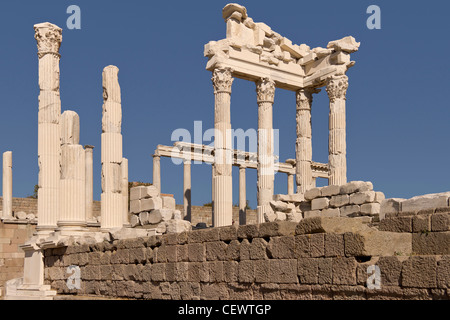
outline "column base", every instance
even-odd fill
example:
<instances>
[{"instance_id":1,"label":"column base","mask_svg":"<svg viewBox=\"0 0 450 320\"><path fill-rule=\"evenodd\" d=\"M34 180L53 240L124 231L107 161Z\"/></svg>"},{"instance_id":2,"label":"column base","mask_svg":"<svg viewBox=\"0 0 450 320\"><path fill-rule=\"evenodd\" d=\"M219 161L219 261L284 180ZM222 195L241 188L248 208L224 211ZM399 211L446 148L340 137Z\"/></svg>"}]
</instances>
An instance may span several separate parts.
<instances>
[{"instance_id":1,"label":"column base","mask_svg":"<svg viewBox=\"0 0 450 320\"><path fill-rule=\"evenodd\" d=\"M23 284L23 278L16 278L6 282L6 287L4 300L53 300L53 297L58 293L54 290L51 290L50 285L39 285Z\"/></svg>"}]
</instances>

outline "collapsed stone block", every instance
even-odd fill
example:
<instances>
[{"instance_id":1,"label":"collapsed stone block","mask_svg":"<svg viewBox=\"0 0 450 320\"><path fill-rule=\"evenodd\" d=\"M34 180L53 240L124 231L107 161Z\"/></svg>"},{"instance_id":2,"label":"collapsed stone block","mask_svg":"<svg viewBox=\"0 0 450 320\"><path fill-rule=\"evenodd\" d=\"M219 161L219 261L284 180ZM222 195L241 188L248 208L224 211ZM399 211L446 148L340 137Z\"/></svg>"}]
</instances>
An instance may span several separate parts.
<instances>
[{"instance_id":1,"label":"collapsed stone block","mask_svg":"<svg viewBox=\"0 0 450 320\"><path fill-rule=\"evenodd\" d=\"M369 191L373 190L373 185L371 182L359 181L353 181L348 183L341 186L340 193L343 194L352 194L358 192L362 192Z\"/></svg>"},{"instance_id":2,"label":"collapsed stone block","mask_svg":"<svg viewBox=\"0 0 450 320\"><path fill-rule=\"evenodd\" d=\"M311 201L311 210L320 210L328 207L329 205L329 199L324 197L320 197L322 198L316 198Z\"/></svg>"},{"instance_id":3,"label":"collapsed stone block","mask_svg":"<svg viewBox=\"0 0 450 320\"><path fill-rule=\"evenodd\" d=\"M174 197L164 196L161 197L162 201L162 208L164 209L168 209L175 210L176 208L176 202Z\"/></svg>"},{"instance_id":4,"label":"collapsed stone block","mask_svg":"<svg viewBox=\"0 0 450 320\"><path fill-rule=\"evenodd\" d=\"M352 204L361 205L361 204L374 202L375 198L375 192L373 191L362 191L364 192L359 192L351 194L349 199L349 203Z\"/></svg>"},{"instance_id":5,"label":"collapsed stone block","mask_svg":"<svg viewBox=\"0 0 450 320\"><path fill-rule=\"evenodd\" d=\"M141 211L149 211L153 210L162 209L162 199L158 197L154 198L140 199L141 205Z\"/></svg>"},{"instance_id":6,"label":"collapsed stone block","mask_svg":"<svg viewBox=\"0 0 450 320\"><path fill-rule=\"evenodd\" d=\"M433 208L442 207L448 207L448 200L450 196L450 192L446 192L442 193L430 194L418 196L402 201L401 211L404 212L412 211L416 211Z\"/></svg>"}]
</instances>

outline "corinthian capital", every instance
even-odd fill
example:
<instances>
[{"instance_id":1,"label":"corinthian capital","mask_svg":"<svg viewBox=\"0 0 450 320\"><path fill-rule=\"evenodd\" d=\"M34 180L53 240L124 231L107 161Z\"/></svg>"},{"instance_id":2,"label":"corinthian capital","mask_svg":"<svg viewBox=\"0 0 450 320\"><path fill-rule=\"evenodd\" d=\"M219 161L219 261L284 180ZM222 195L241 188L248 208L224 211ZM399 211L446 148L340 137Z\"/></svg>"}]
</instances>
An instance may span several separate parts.
<instances>
[{"instance_id":1,"label":"corinthian capital","mask_svg":"<svg viewBox=\"0 0 450 320\"><path fill-rule=\"evenodd\" d=\"M213 72L212 81L214 89L214 93L224 92L229 93L231 93L231 87L233 82L232 71L230 68L216 68Z\"/></svg>"},{"instance_id":2,"label":"corinthian capital","mask_svg":"<svg viewBox=\"0 0 450 320\"><path fill-rule=\"evenodd\" d=\"M313 88L303 88L299 90L296 93L297 110L311 110L311 106L313 101L313 95L314 93L318 93L322 90L314 88Z\"/></svg>"},{"instance_id":3,"label":"corinthian capital","mask_svg":"<svg viewBox=\"0 0 450 320\"><path fill-rule=\"evenodd\" d=\"M256 83L257 101L258 103L265 102L269 102L273 103L274 101L275 89L275 82L269 78L267 76L266 78L262 78Z\"/></svg>"},{"instance_id":4,"label":"corinthian capital","mask_svg":"<svg viewBox=\"0 0 450 320\"><path fill-rule=\"evenodd\" d=\"M348 78L345 74L340 76L333 76L328 79L327 84L326 90L328 94L329 98L331 102L335 101L337 99L346 99L346 93L348 86Z\"/></svg>"},{"instance_id":5,"label":"corinthian capital","mask_svg":"<svg viewBox=\"0 0 450 320\"><path fill-rule=\"evenodd\" d=\"M55 25L47 22L43 23L34 25L35 34L35 38L37 42L38 54L39 58L41 58L46 54L50 53L51 54L55 54L59 56L59 50L62 40L62 29Z\"/></svg>"}]
</instances>

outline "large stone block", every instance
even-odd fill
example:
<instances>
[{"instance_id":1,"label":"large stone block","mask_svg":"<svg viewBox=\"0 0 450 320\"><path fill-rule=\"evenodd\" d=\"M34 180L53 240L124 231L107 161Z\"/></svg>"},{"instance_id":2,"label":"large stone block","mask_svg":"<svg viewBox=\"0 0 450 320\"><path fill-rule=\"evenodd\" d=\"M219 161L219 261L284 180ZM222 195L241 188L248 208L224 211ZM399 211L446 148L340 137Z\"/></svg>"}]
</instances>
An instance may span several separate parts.
<instances>
[{"instance_id":1,"label":"large stone block","mask_svg":"<svg viewBox=\"0 0 450 320\"><path fill-rule=\"evenodd\" d=\"M345 194L341 195L336 195L331 197L329 205L332 207L341 207L346 205L349 204L349 195Z\"/></svg>"},{"instance_id":2,"label":"large stone block","mask_svg":"<svg viewBox=\"0 0 450 320\"><path fill-rule=\"evenodd\" d=\"M141 212L141 201L139 200L131 200L130 203L130 212L134 214L137 214Z\"/></svg>"},{"instance_id":3,"label":"large stone block","mask_svg":"<svg viewBox=\"0 0 450 320\"><path fill-rule=\"evenodd\" d=\"M411 257L403 263L402 274L402 286L406 287L425 288L435 288L437 285L436 277L437 265L436 257L422 256L415 256Z\"/></svg>"},{"instance_id":4,"label":"large stone block","mask_svg":"<svg viewBox=\"0 0 450 320\"><path fill-rule=\"evenodd\" d=\"M141 211L149 211L153 210L162 209L162 199L158 197L154 198L142 199L140 200L141 204Z\"/></svg>"},{"instance_id":5,"label":"large stone block","mask_svg":"<svg viewBox=\"0 0 450 320\"><path fill-rule=\"evenodd\" d=\"M374 216L375 215L379 215L380 211L380 204L378 203L364 203L366 204L362 204L360 208L361 212L361 214L366 215Z\"/></svg>"},{"instance_id":6,"label":"large stone block","mask_svg":"<svg viewBox=\"0 0 450 320\"><path fill-rule=\"evenodd\" d=\"M386 218L380 221L379 228L380 231L401 232L412 232L412 217L410 216L406 216L404 217L400 217Z\"/></svg>"},{"instance_id":7,"label":"large stone block","mask_svg":"<svg viewBox=\"0 0 450 320\"><path fill-rule=\"evenodd\" d=\"M352 257L348 258L342 257L332 258L332 278L333 284L340 285L356 285L356 269L357 265L356 260Z\"/></svg>"},{"instance_id":8,"label":"large stone block","mask_svg":"<svg viewBox=\"0 0 450 320\"><path fill-rule=\"evenodd\" d=\"M269 242L268 251L271 257L275 259L291 259L295 257L295 241L294 236L283 236L279 237L272 237ZM264 248L264 253L263 257L267 257L265 254L265 246Z\"/></svg>"},{"instance_id":9,"label":"large stone block","mask_svg":"<svg viewBox=\"0 0 450 320\"><path fill-rule=\"evenodd\" d=\"M340 186L336 185L330 185L321 188L321 196L324 197L329 197L337 195L340 193Z\"/></svg>"},{"instance_id":10,"label":"large stone block","mask_svg":"<svg viewBox=\"0 0 450 320\"><path fill-rule=\"evenodd\" d=\"M344 243L344 238L342 234L325 234L325 256L328 257L334 257L338 256L342 257L345 256Z\"/></svg>"},{"instance_id":11,"label":"large stone block","mask_svg":"<svg viewBox=\"0 0 450 320\"><path fill-rule=\"evenodd\" d=\"M275 222L263 223L259 225L259 232L258 236L261 237L268 237L288 235L294 235L297 224L297 223L289 221L277 221Z\"/></svg>"},{"instance_id":12,"label":"large stone block","mask_svg":"<svg viewBox=\"0 0 450 320\"><path fill-rule=\"evenodd\" d=\"M434 231L449 231L450 229L450 214L446 213L438 213L431 215L431 230Z\"/></svg>"},{"instance_id":13,"label":"large stone block","mask_svg":"<svg viewBox=\"0 0 450 320\"><path fill-rule=\"evenodd\" d=\"M311 201L311 210L321 210L329 207L329 199L324 197L320 197L322 198L316 198Z\"/></svg>"},{"instance_id":14,"label":"large stone block","mask_svg":"<svg viewBox=\"0 0 450 320\"><path fill-rule=\"evenodd\" d=\"M152 186L145 186L144 188L140 189L141 191L141 196L140 194L141 199L152 198L160 197L159 196L160 194L158 189L156 186L150 185Z\"/></svg>"},{"instance_id":15,"label":"large stone block","mask_svg":"<svg viewBox=\"0 0 450 320\"><path fill-rule=\"evenodd\" d=\"M450 255L450 231L446 232L417 233L412 234L412 250L415 254L424 255Z\"/></svg>"},{"instance_id":16,"label":"large stone block","mask_svg":"<svg viewBox=\"0 0 450 320\"><path fill-rule=\"evenodd\" d=\"M450 196L450 192L445 192L443 193L430 194L419 196L414 197L403 201L402 200L401 211L405 212L412 211L417 211L425 209L435 208L442 207L448 207L448 199Z\"/></svg>"},{"instance_id":17,"label":"large stone block","mask_svg":"<svg viewBox=\"0 0 450 320\"><path fill-rule=\"evenodd\" d=\"M175 210L176 208L176 202L174 197L164 196L161 197L162 201L162 208L164 209L168 209Z\"/></svg>"},{"instance_id":18,"label":"large stone block","mask_svg":"<svg viewBox=\"0 0 450 320\"><path fill-rule=\"evenodd\" d=\"M360 206L358 205L347 205L339 208L341 217L355 217L360 215Z\"/></svg>"},{"instance_id":19,"label":"large stone block","mask_svg":"<svg viewBox=\"0 0 450 320\"><path fill-rule=\"evenodd\" d=\"M170 220L166 222L166 232L169 233L178 233L187 232L192 230L192 226L190 222L185 220Z\"/></svg>"},{"instance_id":20,"label":"large stone block","mask_svg":"<svg viewBox=\"0 0 450 320\"><path fill-rule=\"evenodd\" d=\"M352 204L361 205L361 204L374 202L375 198L375 192L373 191L362 191L364 192L359 192L351 194L350 193L349 203Z\"/></svg>"},{"instance_id":21,"label":"large stone block","mask_svg":"<svg viewBox=\"0 0 450 320\"><path fill-rule=\"evenodd\" d=\"M298 283L297 272L297 259L281 259L279 260L269 260L270 262L269 278L271 283Z\"/></svg>"},{"instance_id":22,"label":"large stone block","mask_svg":"<svg viewBox=\"0 0 450 320\"><path fill-rule=\"evenodd\" d=\"M412 235L408 233L398 233L381 231L371 228L364 231L348 232L344 234L345 252L345 256L372 256L395 255L400 254L407 255L412 253Z\"/></svg>"},{"instance_id":23,"label":"large stone block","mask_svg":"<svg viewBox=\"0 0 450 320\"><path fill-rule=\"evenodd\" d=\"M342 185L340 191L341 194L351 194L359 192L372 191L373 189L373 185L371 182L359 181L351 181L346 184Z\"/></svg>"},{"instance_id":24,"label":"large stone block","mask_svg":"<svg viewBox=\"0 0 450 320\"><path fill-rule=\"evenodd\" d=\"M296 230L296 234L324 233L336 233L355 232L361 230L365 230L369 228L366 223L366 219L358 217L350 219L343 217L316 217L314 218L304 219L297 224Z\"/></svg>"},{"instance_id":25,"label":"large stone block","mask_svg":"<svg viewBox=\"0 0 450 320\"><path fill-rule=\"evenodd\" d=\"M317 188L313 188L308 190L307 190L304 195L305 200L312 200L316 198L321 197L321 189Z\"/></svg>"}]
</instances>

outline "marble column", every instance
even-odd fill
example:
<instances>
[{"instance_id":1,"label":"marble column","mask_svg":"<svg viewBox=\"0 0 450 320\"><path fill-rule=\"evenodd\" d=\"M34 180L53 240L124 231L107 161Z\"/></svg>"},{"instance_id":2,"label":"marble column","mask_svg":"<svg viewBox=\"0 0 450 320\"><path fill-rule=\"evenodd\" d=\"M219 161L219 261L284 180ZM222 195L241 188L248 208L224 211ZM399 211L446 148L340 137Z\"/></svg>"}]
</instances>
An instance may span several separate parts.
<instances>
[{"instance_id":1,"label":"marble column","mask_svg":"<svg viewBox=\"0 0 450 320\"><path fill-rule=\"evenodd\" d=\"M59 192L60 198L59 206L60 210L59 216L57 224L60 230L71 231L83 231L86 226L86 162L85 164L86 155L85 151L79 143L79 138L80 126L79 117L76 112L68 110L63 113L61 117L61 163Z\"/></svg>"},{"instance_id":2,"label":"marble column","mask_svg":"<svg viewBox=\"0 0 450 320\"><path fill-rule=\"evenodd\" d=\"M12 151L8 151L3 153L3 174L2 179L3 177L3 204L2 202L3 209L1 218L12 218L12 186L13 188L12 179Z\"/></svg>"},{"instance_id":3,"label":"marble column","mask_svg":"<svg viewBox=\"0 0 450 320\"><path fill-rule=\"evenodd\" d=\"M288 173L287 176L287 189L288 195L293 195L294 193L294 175L292 173Z\"/></svg>"},{"instance_id":4,"label":"marble column","mask_svg":"<svg viewBox=\"0 0 450 320\"><path fill-rule=\"evenodd\" d=\"M57 226L59 210L60 156L61 158L60 125L61 110L60 89L60 70L59 65L60 57L59 50L62 40L62 29L55 25L48 23L42 23L34 26L35 34L35 38L37 42L39 63L39 86L40 90L39 101L38 124L38 163L39 167L38 212L38 223L36 229L41 234L46 234L52 232Z\"/></svg>"},{"instance_id":5,"label":"marble column","mask_svg":"<svg viewBox=\"0 0 450 320\"><path fill-rule=\"evenodd\" d=\"M113 228L119 228L123 226L122 170L121 168L122 158L122 144L121 125L122 121L121 92L118 80L118 75L119 69L115 66L106 66L103 71L103 99L104 97L102 124L101 147L102 177L101 212L101 229L106 231Z\"/></svg>"},{"instance_id":6,"label":"marble column","mask_svg":"<svg viewBox=\"0 0 450 320\"><path fill-rule=\"evenodd\" d=\"M312 185L312 171L311 167L312 157L312 136L311 113L311 108L313 99L312 94L320 92L320 90L313 88L304 88L296 92L296 131L297 135L296 142L296 173L297 193L304 194Z\"/></svg>"},{"instance_id":7,"label":"marble column","mask_svg":"<svg viewBox=\"0 0 450 320\"><path fill-rule=\"evenodd\" d=\"M246 223L247 198L246 197L246 165L244 164L240 164L239 167L239 225L245 225Z\"/></svg>"},{"instance_id":8,"label":"marble column","mask_svg":"<svg viewBox=\"0 0 450 320\"><path fill-rule=\"evenodd\" d=\"M214 163L212 163L211 166L211 192L212 190L211 199L211 203L212 221L212 225L214 225L214 193L215 195L214 188L214 171L215 171L214 167Z\"/></svg>"},{"instance_id":9,"label":"marble column","mask_svg":"<svg viewBox=\"0 0 450 320\"><path fill-rule=\"evenodd\" d=\"M330 174L329 185L344 185L347 181L346 148L346 93L348 86L348 78L345 74L340 76L334 76L328 79L326 90L328 94L330 102L329 123L329 158Z\"/></svg>"},{"instance_id":10,"label":"marble column","mask_svg":"<svg viewBox=\"0 0 450 320\"><path fill-rule=\"evenodd\" d=\"M160 155L156 154L154 154L153 157L153 186L155 186L161 194L161 172L160 159Z\"/></svg>"},{"instance_id":11,"label":"marble column","mask_svg":"<svg viewBox=\"0 0 450 320\"><path fill-rule=\"evenodd\" d=\"M257 213L257 223L264 223L264 215L274 213L269 203L273 199L274 187L274 163L273 126L273 106L275 91L275 82L269 78L261 78L256 84L257 88L258 118L258 162L257 185L258 198Z\"/></svg>"},{"instance_id":12,"label":"marble column","mask_svg":"<svg viewBox=\"0 0 450 320\"><path fill-rule=\"evenodd\" d=\"M215 127L214 150L215 154L214 177L213 176L214 184L213 188L214 192L214 206L213 223L214 227L232 225L232 172L233 154L231 136L231 121L230 112L231 88L233 81L232 74L232 70L228 68L216 68L213 72L212 80L214 89L215 101L215 115L214 119Z\"/></svg>"},{"instance_id":13,"label":"marble column","mask_svg":"<svg viewBox=\"0 0 450 320\"><path fill-rule=\"evenodd\" d=\"M86 201L86 221L91 223L96 221L93 215L93 152L94 146L89 145L85 145L85 169L86 167L85 175L85 179L86 185L85 183L86 198L85 203Z\"/></svg>"},{"instance_id":14,"label":"marble column","mask_svg":"<svg viewBox=\"0 0 450 320\"><path fill-rule=\"evenodd\" d=\"M128 159L126 158L122 158L121 168L122 178L122 188L123 206L122 204L123 212L123 224L124 226L128 226L130 225L128 213L129 211L129 206L128 185Z\"/></svg>"},{"instance_id":15,"label":"marble column","mask_svg":"<svg viewBox=\"0 0 450 320\"><path fill-rule=\"evenodd\" d=\"M192 206L191 199L191 160L185 159L183 161L184 167L183 165L184 175L183 189L184 201L183 200L184 207L184 219L190 221L191 221L191 210Z\"/></svg>"}]
</instances>

